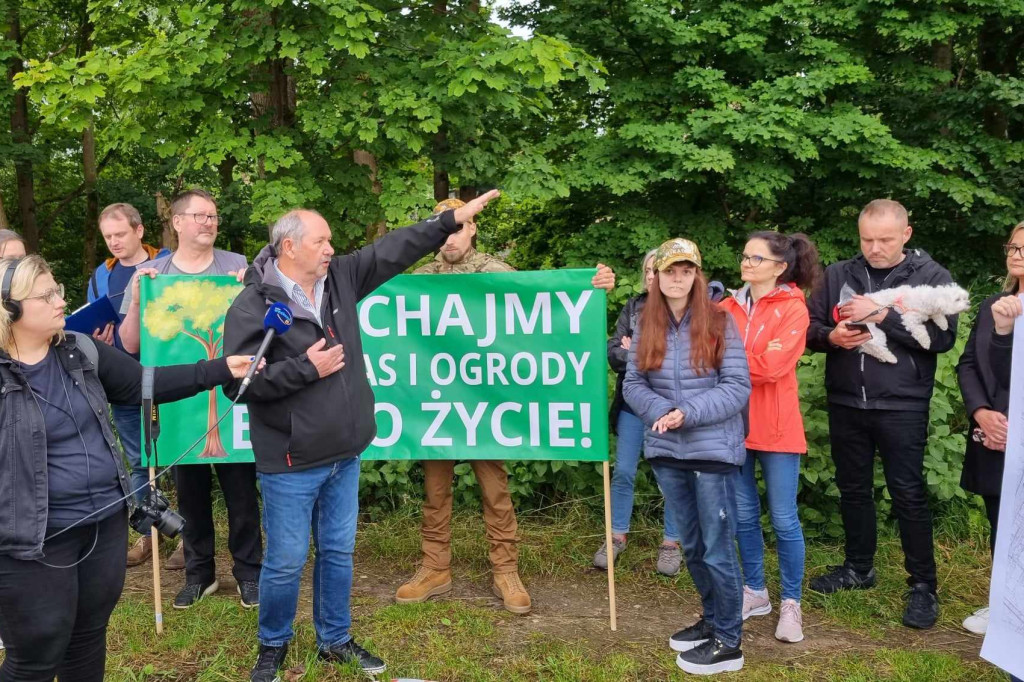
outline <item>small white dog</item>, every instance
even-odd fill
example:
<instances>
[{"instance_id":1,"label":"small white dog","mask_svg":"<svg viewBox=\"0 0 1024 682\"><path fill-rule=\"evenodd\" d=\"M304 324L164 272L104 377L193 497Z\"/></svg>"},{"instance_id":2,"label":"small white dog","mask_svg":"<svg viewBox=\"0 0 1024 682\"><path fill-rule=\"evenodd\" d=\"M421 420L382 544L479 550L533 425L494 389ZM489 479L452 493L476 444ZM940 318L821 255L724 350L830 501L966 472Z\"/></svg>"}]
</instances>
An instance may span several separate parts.
<instances>
[{"instance_id":1,"label":"small white dog","mask_svg":"<svg viewBox=\"0 0 1024 682\"><path fill-rule=\"evenodd\" d=\"M925 349L930 348L931 340L924 322L931 321L942 330L948 330L947 317L969 310L969 292L954 284L939 286L914 286L906 285L874 292L866 296L879 307L885 306L901 316L903 325L915 340ZM887 363L896 363L898 358L887 348L887 336L876 324L868 323L872 339L859 347L860 351ZM855 292L845 283L840 296L840 305L854 296Z\"/></svg>"}]
</instances>

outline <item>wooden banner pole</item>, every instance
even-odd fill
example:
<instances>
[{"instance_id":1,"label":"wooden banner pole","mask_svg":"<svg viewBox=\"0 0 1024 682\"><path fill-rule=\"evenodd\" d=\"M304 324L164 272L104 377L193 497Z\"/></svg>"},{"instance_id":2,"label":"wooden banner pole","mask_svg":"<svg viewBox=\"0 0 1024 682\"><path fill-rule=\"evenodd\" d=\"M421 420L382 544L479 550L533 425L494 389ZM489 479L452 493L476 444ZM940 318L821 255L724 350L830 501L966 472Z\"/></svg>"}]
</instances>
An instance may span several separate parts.
<instances>
[{"instance_id":1,"label":"wooden banner pole","mask_svg":"<svg viewBox=\"0 0 1024 682\"><path fill-rule=\"evenodd\" d=\"M608 460L603 465L605 523L605 538L607 558L607 569L610 615L610 627L612 631L617 631L615 584L614 578L615 558L614 547L612 542L611 517L610 467Z\"/></svg>"},{"instance_id":2,"label":"wooden banner pole","mask_svg":"<svg viewBox=\"0 0 1024 682\"><path fill-rule=\"evenodd\" d=\"M159 635L163 633L163 622L160 565L159 542L159 533L155 527L151 527L152 559L154 591L154 608L156 628L156 633ZM156 471L154 466L149 466L150 486L154 491L156 488Z\"/></svg>"}]
</instances>

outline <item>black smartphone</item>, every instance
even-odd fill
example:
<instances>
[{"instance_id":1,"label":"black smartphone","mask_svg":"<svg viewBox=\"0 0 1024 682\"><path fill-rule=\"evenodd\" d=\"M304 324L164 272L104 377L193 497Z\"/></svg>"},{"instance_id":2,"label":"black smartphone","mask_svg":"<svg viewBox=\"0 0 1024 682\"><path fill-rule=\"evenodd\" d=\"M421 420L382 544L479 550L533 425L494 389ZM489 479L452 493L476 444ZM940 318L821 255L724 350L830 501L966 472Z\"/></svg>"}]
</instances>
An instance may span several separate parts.
<instances>
[{"instance_id":1,"label":"black smartphone","mask_svg":"<svg viewBox=\"0 0 1024 682\"><path fill-rule=\"evenodd\" d=\"M866 323L858 323L848 322L845 327L850 330L856 331L860 333L869 333L870 329Z\"/></svg>"}]
</instances>

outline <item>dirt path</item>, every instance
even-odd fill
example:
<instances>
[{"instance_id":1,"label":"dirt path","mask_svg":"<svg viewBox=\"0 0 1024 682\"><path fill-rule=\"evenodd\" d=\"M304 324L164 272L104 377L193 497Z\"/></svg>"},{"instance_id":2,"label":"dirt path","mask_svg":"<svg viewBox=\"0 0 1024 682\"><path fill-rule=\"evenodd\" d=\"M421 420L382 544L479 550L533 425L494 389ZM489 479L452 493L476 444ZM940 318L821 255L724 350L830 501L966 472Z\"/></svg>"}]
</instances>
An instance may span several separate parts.
<instances>
[{"instance_id":1,"label":"dirt path","mask_svg":"<svg viewBox=\"0 0 1024 682\"><path fill-rule=\"evenodd\" d=\"M609 630L606 574L602 571L587 568L571 579L533 578L525 581L533 599L534 611L527 616L498 619L497 626L505 640L518 641L539 632L548 638L583 644L596 652L663 645L670 634L694 620L700 612L698 596L691 591L680 591L666 581L625 581L617 587L618 632ZM878 639L835 625L817 609L804 610L805 641L787 645L774 639L775 615L748 620L744 626L744 654L753 661L764 660L793 665L848 652L871 651L885 646L955 653L966 660L977 660L982 639L957 629L939 627L925 633L893 625ZM357 555L353 589L355 620L393 602L394 592L412 571L360 560ZM472 574L455 570L453 591L444 599L463 601L504 613L490 591L490 573ZM151 565L129 568L125 591L152 597ZM217 555L221 595L234 597L236 585L229 572L230 556ZM165 608L184 583L184 572L162 571ZM311 563L303 578L300 599L300 618L311 618Z\"/></svg>"}]
</instances>

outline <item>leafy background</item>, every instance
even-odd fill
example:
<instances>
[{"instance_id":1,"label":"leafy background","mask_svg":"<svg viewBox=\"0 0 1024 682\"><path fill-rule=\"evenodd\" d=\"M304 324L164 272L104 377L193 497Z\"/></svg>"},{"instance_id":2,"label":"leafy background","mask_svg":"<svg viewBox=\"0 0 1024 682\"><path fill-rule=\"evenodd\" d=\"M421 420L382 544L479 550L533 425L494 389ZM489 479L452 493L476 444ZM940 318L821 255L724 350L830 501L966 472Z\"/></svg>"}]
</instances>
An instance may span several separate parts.
<instances>
[{"instance_id":1,"label":"leafy background","mask_svg":"<svg viewBox=\"0 0 1024 682\"><path fill-rule=\"evenodd\" d=\"M330 220L337 249L348 249L427 213L436 199L501 186L506 198L480 220L483 247L521 269L610 264L622 275L609 315L635 290L639 256L669 236L690 236L702 247L711 276L734 283L734 256L752 230L807 231L828 264L857 251L855 215L867 200L885 195L906 203L916 229L913 244L928 250L979 297L991 292L1003 268L998 246L1024 213L1024 82L1021 78L1024 0L612 0L508 0L497 9L477 0L310 0L304 3L244 0L0 0L0 59L6 66L0 97L0 225L16 228L52 262L74 297L80 297L87 275L105 254L95 222L102 205L129 200L142 210L150 240L162 239L161 198L194 184L216 191L224 221L219 245L252 256L265 240L267 225L286 208L315 207ZM965 509L957 484L965 422L953 374L954 350L940 363L926 468L938 511ZM810 532L836 534L835 493L827 451L820 357L807 357L800 369L810 446L801 495ZM511 464L516 496L525 507L599 492L593 466L535 462ZM409 463L389 463L365 470L366 507L378 511L419 497L418 471ZM471 471L459 466L458 494L463 503L476 503ZM638 493L656 500L649 477L641 477Z\"/></svg>"}]
</instances>

